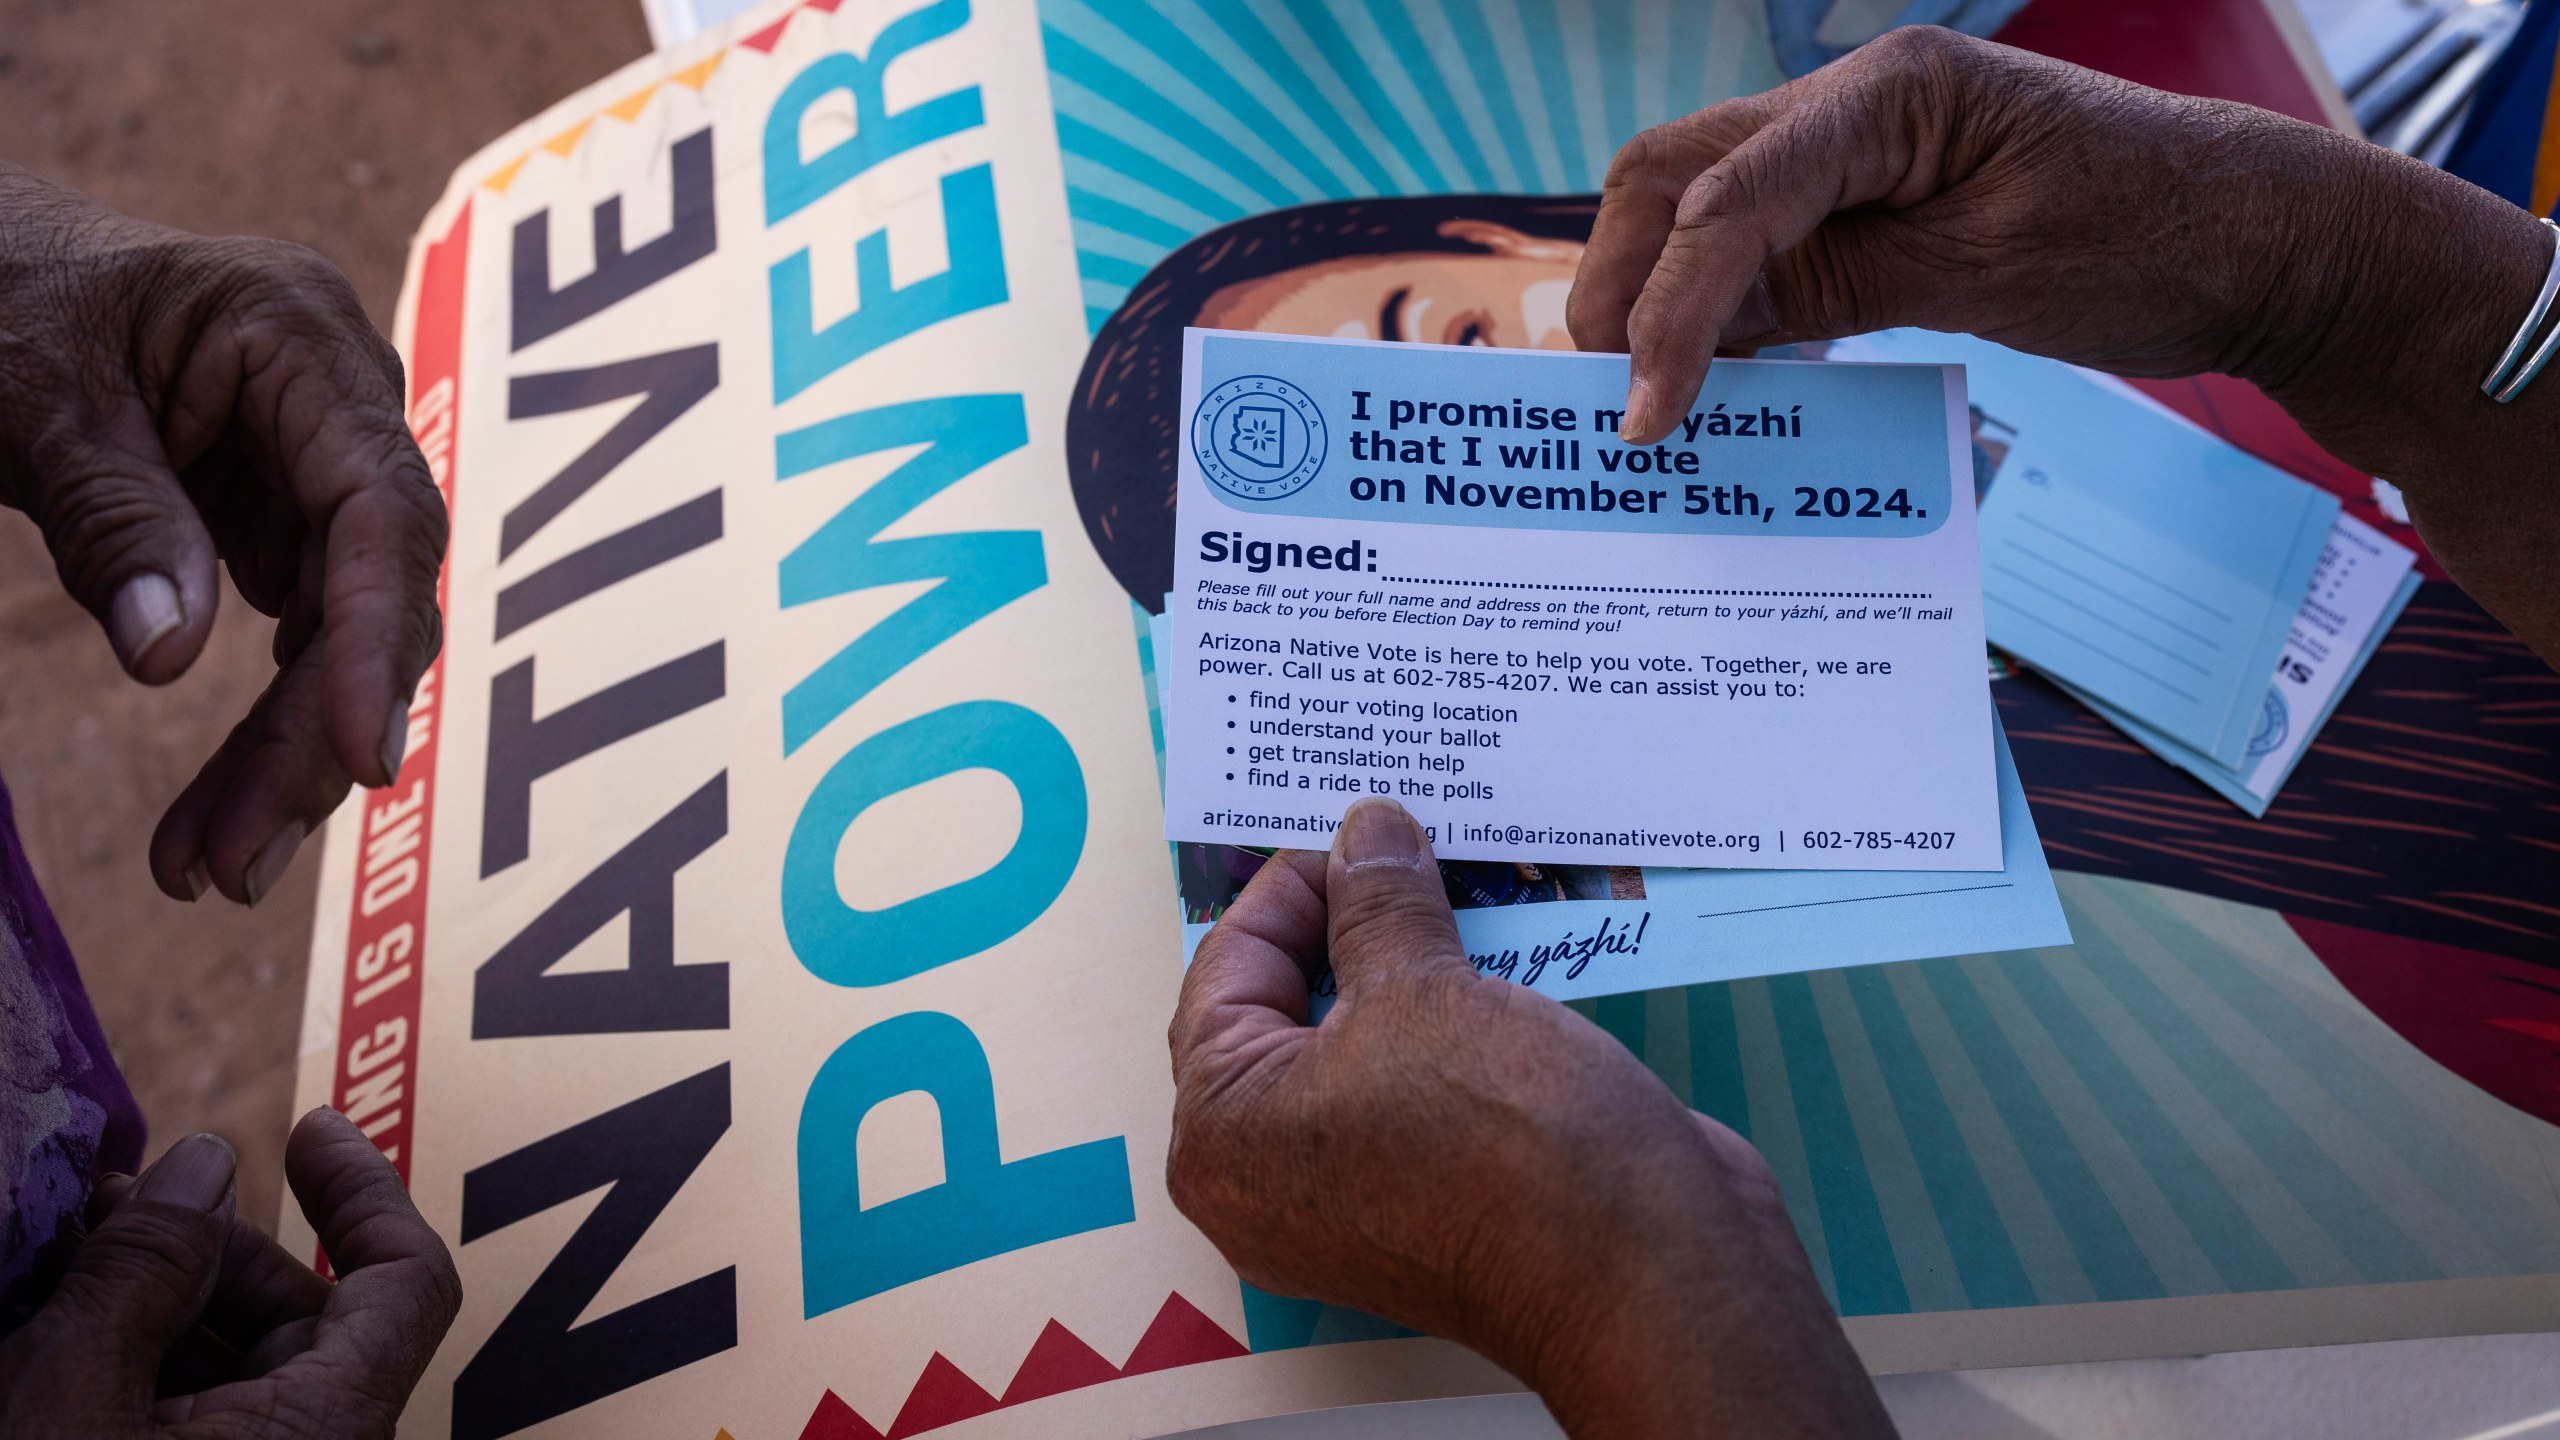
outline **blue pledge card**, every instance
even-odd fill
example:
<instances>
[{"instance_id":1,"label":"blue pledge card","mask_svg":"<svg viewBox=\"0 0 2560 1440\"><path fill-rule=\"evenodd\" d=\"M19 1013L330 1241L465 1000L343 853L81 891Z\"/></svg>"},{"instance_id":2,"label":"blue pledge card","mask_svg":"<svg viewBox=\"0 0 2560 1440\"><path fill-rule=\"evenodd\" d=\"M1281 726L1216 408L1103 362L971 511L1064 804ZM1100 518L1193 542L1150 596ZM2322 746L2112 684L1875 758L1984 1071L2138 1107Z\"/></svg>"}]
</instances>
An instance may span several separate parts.
<instances>
[{"instance_id":1,"label":"blue pledge card","mask_svg":"<svg viewBox=\"0 0 2560 1440\"><path fill-rule=\"evenodd\" d=\"M2004 866L1961 370L1938 366L1719 361L1696 403L1661 443L1630 447L1617 436L1628 383L1625 356L1330 340L1199 330L1186 332L1174 591L1161 653L1168 840L1324 847L1345 806L1361 795L1393 796L1422 822L1444 859L1507 864L1993 872Z\"/></svg>"},{"instance_id":2,"label":"blue pledge card","mask_svg":"<svg viewBox=\"0 0 2560 1440\"><path fill-rule=\"evenodd\" d=\"M2264 716L2270 684L2340 507L2334 497L2066 366L1966 336L1892 330L1836 346L1844 358L1954 362L1967 368L1981 508L1982 583L1991 642L2226 769L2240 768Z\"/></svg>"}]
</instances>

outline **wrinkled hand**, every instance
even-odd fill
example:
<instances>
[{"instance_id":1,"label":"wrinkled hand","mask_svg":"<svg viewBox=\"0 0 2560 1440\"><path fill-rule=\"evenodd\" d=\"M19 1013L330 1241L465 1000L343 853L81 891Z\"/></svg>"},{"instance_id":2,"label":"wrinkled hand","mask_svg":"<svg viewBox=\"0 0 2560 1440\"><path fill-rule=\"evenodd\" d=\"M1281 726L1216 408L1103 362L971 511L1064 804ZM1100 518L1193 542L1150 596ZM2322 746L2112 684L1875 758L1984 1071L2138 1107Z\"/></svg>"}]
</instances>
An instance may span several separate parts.
<instances>
[{"instance_id":1,"label":"wrinkled hand","mask_svg":"<svg viewBox=\"0 0 2560 1440\"><path fill-rule=\"evenodd\" d=\"M1567 310L1578 347L1632 355L1624 438L1650 444L1692 406L1714 349L1832 338L1900 325L1971 333L2029 352L2138 377L2224 372L2256 382L2339 460L2402 485L2419 529L2451 574L2547 659L2560 659L2560 493L2548 481L2560 429L2560 371L2503 407L2478 390L2530 304L2553 251L2534 217L2483 190L2404 156L2250 106L2169 94L1987 42L1917 26L1893 31L1815 73L1764 94L1725 102L1637 136L1617 156Z\"/></svg>"},{"instance_id":2,"label":"wrinkled hand","mask_svg":"<svg viewBox=\"0 0 2560 1440\"><path fill-rule=\"evenodd\" d=\"M442 503L403 418L401 367L337 270L311 251L271 241L201 238L131 219L7 166L0 170L0 503L25 511L43 530L66 589L97 617L130 675L160 685L188 669L214 623L219 559L248 603L278 618L275 681L167 813L151 846L152 872L164 892L192 900L209 885L244 903L270 890L304 836L341 801L351 782L389 784L406 745L406 700L440 642L434 585L446 533Z\"/></svg>"},{"instance_id":3,"label":"wrinkled hand","mask_svg":"<svg viewBox=\"0 0 2560 1440\"><path fill-rule=\"evenodd\" d=\"M1891 1428L1816 1284L1766 1166L1740 1137L1687 1109L1615 1039L1551 999L1476 972L1464 955L1426 838L1392 801L1362 800L1347 813L1331 854L1284 852L1264 867L1197 950L1171 1031L1177 1098L1168 1180L1174 1200L1249 1281L1266 1289L1354 1307L1470 1345L1533 1386L1576 1438L1667 1435L1884 1436ZM1307 1025L1309 979L1329 957L1340 997L1321 1025Z\"/></svg>"},{"instance_id":4,"label":"wrinkled hand","mask_svg":"<svg viewBox=\"0 0 2560 1440\"><path fill-rule=\"evenodd\" d=\"M287 1179L342 1278L333 1285L232 1210L233 1155L226 1143L205 1134L182 1139L137 1180L110 1179L91 1205L103 1213L49 1302L0 1347L0 1434L32 1440L361 1440L392 1435L396 1419L459 1305L459 1282L446 1247L418 1214L390 1163L344 1116L324 1109L304 1117L287 1146Z\"/></svg>"},{"instance_id":5,"label":"wrinkled hand","mask_svg":"<svg viewBox=\"0 0 2560 1440\"><path fill-rule=\"evenodd\" d=\"M2422 206L2487 197L2408 158L2249 106L2171 94L1944 30L1907 26L1792 84L1706 109L1639 135L1615 159L1568 309L1578 346L1633 355L1628 439L1655 439L1693 402L1714 344L1775 344L1905 325L1976 334L2016 348L2130 375L2178 375L2218 369L2276 378L2316 338L2302 324L2329 315L2362 279L2359 204L2386 199Z\"/></svg>"}]
</instances>

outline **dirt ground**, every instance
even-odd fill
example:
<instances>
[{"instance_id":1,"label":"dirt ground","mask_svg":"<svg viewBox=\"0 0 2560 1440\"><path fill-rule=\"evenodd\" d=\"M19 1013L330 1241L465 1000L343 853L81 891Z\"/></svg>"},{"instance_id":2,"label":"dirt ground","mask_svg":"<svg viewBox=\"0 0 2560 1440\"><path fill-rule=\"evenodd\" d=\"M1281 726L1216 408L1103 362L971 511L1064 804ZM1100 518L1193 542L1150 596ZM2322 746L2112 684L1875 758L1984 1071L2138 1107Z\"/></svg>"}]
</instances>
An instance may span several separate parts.
<instances>
[{"instance_id":1,"label":"dirt ground","mask_svg":"<svg viewBox=\"0 0 2560 1440\"><path fill-rule=\"evenodd\" d=\"M648 50L638 0L0 0L0 157L144 217L201 232L279 235L322 251L348 272L377 322L388 330L409 236L458 161L523 118ZM267 1219L277 1213L318 850L307 846L285 883L251 912L211 896L191 907L161 897L145 872L145 845L159 814L267 681L269 623L231 595L207 653L182 681L156 692L126 682L94 621L60 593L40 538L21 516L0 511L0 760L35 867L80 962L113 1048L150 1121L153 1152L199 1128L223 1133L240 1149L243 1212Z\"/></svg>"}]
</instances>

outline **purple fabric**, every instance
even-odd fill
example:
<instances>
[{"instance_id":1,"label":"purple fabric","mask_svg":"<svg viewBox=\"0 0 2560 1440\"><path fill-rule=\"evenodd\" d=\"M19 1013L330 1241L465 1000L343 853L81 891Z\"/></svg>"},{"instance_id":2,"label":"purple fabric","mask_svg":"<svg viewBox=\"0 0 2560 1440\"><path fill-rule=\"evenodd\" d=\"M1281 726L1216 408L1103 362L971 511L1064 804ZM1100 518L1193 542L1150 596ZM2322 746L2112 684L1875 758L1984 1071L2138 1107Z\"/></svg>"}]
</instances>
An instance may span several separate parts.
<instances>
[{"instance_id":1,"label":"purple fabric","mask_svg":"<svg viewBox=\"0 0 2560 1440\"><path fill-rule=\"evenodd\" d=\"M82 1234L81 1218L87 1195L102 1174L137 1170L145 1131L138 1106L114 1063L71 955L38 888L18 836L7 788L0 783L0 1336L17 1328L46 1298Z\"/></svg>"}]
</instances>

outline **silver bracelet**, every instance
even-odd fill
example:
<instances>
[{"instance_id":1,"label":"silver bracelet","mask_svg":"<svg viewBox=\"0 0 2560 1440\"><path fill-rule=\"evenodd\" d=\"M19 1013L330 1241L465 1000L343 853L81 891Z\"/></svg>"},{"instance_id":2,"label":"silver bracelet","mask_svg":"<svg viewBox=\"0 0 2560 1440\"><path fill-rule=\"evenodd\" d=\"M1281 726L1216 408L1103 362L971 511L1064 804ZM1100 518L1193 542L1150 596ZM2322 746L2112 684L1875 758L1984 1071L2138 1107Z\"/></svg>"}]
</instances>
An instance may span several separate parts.
<instances>
[{"instance_id":1,"label":"silver bracelet","mask_svg":"<svg viewBox=\"0 0 2560 1440\"><path fill-rule=\"evenodd\" d=\"M2524 321L2500 357L2496 367L2481 386L2482 392L2501 404L2509 402L2532 381L2560 346L2560 328L2556 328L2533 352L2529 360L2517 369L2517 360L2546 319L2556 295L2560 295L2560 226L2546 218L2541 222L2554 236L2553 259L2539 292Z\"/></svg>"}]
</instances>

